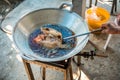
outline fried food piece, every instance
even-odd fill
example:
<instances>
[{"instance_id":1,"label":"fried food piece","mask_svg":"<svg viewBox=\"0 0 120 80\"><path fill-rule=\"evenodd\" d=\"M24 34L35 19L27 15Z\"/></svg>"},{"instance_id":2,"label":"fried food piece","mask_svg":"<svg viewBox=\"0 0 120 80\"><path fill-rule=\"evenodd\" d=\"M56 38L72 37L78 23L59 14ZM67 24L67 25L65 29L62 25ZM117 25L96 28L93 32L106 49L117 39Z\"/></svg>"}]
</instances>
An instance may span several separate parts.
<instances>
[{"instance_id":1,"label":"fried food piece","mask_svg":"<svg viewBox=\"0 0 120 80\"><path fill-rule=\"evenodd\" d=\"M45 47L50 49L57 48L66 48L66 45L64 44L62 44L62 34L56 30L51 28L42 27L41 30L43 33L44 34L40 34L34 39L36 43L41 45Z\"/></svg>"},{"instance_id":2,"label":"fried food piece","mask_svg":"<svg viewBox=\"0 0 120 80\"><path fill-rule=\"evenodd\" d=\"M34 40L36 43L41 41L44 40L45 36L46 35L41 34L39 35L38 36L34 38Z\"/></svg>"},{"instance_id":3,"label":"fried food piece","mask_svg":"<svg viewBox=\"0 0 120 80\"><path fill-rule=\"evenodd\" d=\"M59 37L57 38L62 39L62 34L56 30L51 28L44 27L44 29L42 26L41 30L44 34L51 35L55 36L53 37Z\"/></svg>"}]
</instances>

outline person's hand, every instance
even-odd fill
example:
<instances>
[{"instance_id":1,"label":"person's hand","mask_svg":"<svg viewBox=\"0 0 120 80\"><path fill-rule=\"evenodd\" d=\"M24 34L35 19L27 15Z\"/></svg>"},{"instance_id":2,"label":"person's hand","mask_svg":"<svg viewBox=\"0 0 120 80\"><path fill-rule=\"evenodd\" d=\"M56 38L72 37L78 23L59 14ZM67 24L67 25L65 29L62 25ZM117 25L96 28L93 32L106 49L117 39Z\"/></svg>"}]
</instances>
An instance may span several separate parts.
<instances>
[{"instance_id":1,"label":"person's hand","mask_svg":"<svg viewBox=\"0 0 120 80\"><path fill-rule=\"evenodd\" d=\"M117 23L119 27L120 25L120 14L118 14L116 20L117 18Z\"/></svg>"},{"instance_id":2,"label":"person's hand","mask_svg":"<svg viewBox=\"0 0 120 80\"><path fill-rule=\"evenodd\" d=\"M115 23L111 22L110 23L106 23L102 25L103 31L102 29L102 33L113 34L120 34L120 27L118 27Z\"/></svg>"}]
</instances>

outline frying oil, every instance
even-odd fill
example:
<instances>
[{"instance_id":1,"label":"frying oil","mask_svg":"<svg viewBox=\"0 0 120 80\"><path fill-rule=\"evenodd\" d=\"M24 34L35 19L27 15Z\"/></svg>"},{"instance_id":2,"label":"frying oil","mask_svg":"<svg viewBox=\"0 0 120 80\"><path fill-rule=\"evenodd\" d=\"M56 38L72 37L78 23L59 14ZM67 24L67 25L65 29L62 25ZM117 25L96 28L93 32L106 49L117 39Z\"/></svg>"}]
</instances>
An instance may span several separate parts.
<instances>
[{"instance_id":1,"label":"frying oil","mask_svg":"<svg viewBox=\"0 0 120 80\"><path fill-rule=\"evenodd\" d=\"M33 39L39 35L37 34L41 34L43 32L39 29L37 29L33 31L30 35L28 41L29 39L28 43L29 41L29 45L32 51L36 54L41 57L53 58L62 56L67 54L73 50L76 44L76 38L74 38L63 40L63 44L66 44L67 46L67 48L63 49L65 48L60 48L50 49L46 48L39 44L35 43ZM41 27L44 27L51 28L56 30L60 32L61 33L63 38L66 37L73 35L75 34L71 31L71 30L66 27L60 25L52 24L46 24Z\"/></svg>"}]
</instances>

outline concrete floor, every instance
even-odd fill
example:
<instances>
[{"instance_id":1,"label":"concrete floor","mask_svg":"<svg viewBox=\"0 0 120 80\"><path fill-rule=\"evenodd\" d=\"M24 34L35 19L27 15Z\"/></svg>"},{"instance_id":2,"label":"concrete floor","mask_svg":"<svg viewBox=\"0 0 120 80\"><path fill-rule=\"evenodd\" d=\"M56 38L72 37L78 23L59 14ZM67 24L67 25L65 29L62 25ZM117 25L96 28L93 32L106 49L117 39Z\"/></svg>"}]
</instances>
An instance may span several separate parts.
<instances>
[{"instance_id":1,"label":"concrete floor","mask_svg":"<svg viewBox=\"0 0 120 80\"><path fill-rule=\"evenodd\" d=\"M89 58L88 62L86 59L82 58L82 63L84 63L84 65L82 67L83 70L82 71L86 74L82 75L82 80L120 80L120 35L113 35L108 46L108 48L106 52L104 53L108 55L108 58L103 58L97 57L96 56L94 60L90 60ZM14 47L13 43L10 39L9 35L8 35L4 33L0 30L0 52L1 50L0 59L0 80L28 80L23 64L19 58L18 54ZM45 80L63 80L63 74L61 72L53 71L49 69L47 69L47 79ZM40 70L37 66L33 65L32 66L32 67L34 71L35 77L36 75L36 80L42 80L41 77ZM106 2L106 4L101 4L103 3L99 2L98 6L101 6L109 10L110 12L110 5L109 7ZM84 50L92 48L90 44L87 44ZM76 65L73 64L74 73L76 73L77 69ZM111 16L111 21L114 20L115 16ZM118 14L120 11L120 7L118 7ZM101 45L102 42L98 44L99 45ZM88 2L87 3L88 5Z\"/></svg>"}]
</instances>

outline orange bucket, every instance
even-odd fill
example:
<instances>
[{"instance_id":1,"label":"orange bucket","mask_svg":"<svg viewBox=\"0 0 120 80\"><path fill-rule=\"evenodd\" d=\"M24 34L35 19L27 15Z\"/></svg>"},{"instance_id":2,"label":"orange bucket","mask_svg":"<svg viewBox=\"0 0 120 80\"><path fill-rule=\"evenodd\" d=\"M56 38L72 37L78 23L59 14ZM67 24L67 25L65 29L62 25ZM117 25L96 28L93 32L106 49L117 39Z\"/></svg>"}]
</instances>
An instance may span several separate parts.
<instances>
[{"instance_id":1,"label":"orange bucket","mask_svg":"<svg viewBox=\"0 0 120 80\"><path fill-rule=\"evenodd\" d=\"M107 22L109 20L110 16L109 12L105 9L100 7L94 7L90 8L86 10L86 15L85 13L86 20L88 24L89 28L91 31L96 29L100 28L102 24Z\"/></svg>"}]
</instances>

